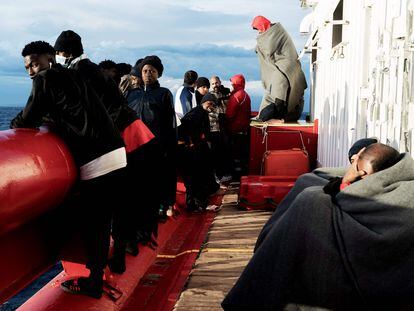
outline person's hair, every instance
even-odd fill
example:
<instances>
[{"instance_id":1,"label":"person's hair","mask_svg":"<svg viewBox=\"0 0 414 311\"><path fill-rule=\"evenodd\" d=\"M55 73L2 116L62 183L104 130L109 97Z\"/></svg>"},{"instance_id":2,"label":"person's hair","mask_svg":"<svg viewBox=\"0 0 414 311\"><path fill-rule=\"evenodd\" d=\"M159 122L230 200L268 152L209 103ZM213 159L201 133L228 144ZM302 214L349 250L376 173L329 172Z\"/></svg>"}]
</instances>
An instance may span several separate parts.
<instances>
[{"instance_id":1,"label":"person's hair","mask_svg":"<svg viewBox=\"0 0 414 311\"><path fill-rule=\"evenodd\" d=\"M35 41L28 44L23 48L22 53L21 53L23 57L33 54L38 54L38 55L42 54L46 54L55 55L55 49L48 43L44 41Z\"/></svg>"},{"instance_id":2,"label":"person's hair","mask_svg":"<svg viewBox=\"0 0 414 311\"><path fill-rule=\"evenodd\" d=\"M378 139L377 139L373 137L371 138L363 138L358 140L353 144L349 150L348 154L348 158L351 163L352 156L357 154L362 148L367 147L370 145L378 142Z\"/></svg>"},{"instance_id":3,"label":"person's hair","mask_svg":"<svg viewBox=\"0 0 414 311\"><path fill-rule=\"evenodd\" d=\"M211 80L214 79L220 81L221 82L220 78L217 76L213 76L209 79Z\"/></svg>"},{"instance_id":4,"label":"person's hair","mask_svg":"<svg viewBox=\"0 0 414 311\"><path fill-rule=\"evenodd\" d=\"M210 84L209 79L208 79L205 77L200 77L196 80L195 84L196 82L196 88L198 88L204 86L208 88L210 88Z\"/></svg>"},{"instance_id":5,"label":"person's hair","mask_svg":"<svg viewBox=\"0 0 414 311\"><path fill-rule=\"evenodd\" d=\"M116 66L117 71L119 76L121 76L121 77L126 74L129 74L132 68L133 67L129 64L125 63L117 63Z\"/></svg>"},{"instance_id":6,"label":"person's hair","mask_svg":"<svg viewBox=\"0 0 414 311\"><path fill-rule=\"evenodd\" d=\"M137 60L134 66L135 67L137 67L143 60L143 58L141 58Z\"/></svg>"},{"instance_id":7,"label":"person's hair","mask_svg":"<svg viewBox=\"0 0 414 311\"><path fill-rule=\"evenodd\" d=\"M102 61L98 64L99 68L106 69L116 68L116 63L114 61L110 60L105 60L103 61Z\"/></svg>"},{"instance_id":8,"label":"person's hair","mask_svg":"<svg viewBox=\"0 0 414 311\"><path fill-rule=\"evenodd\" d=\"M190 70L186 72L185 71L184 78L184 83L191 85L195 83L198 77L198 75L196 71Z\"/></svg>"},{"instance_id":9,"label":"person's hair","mask_svg":"<svg viewBox=\"0 0 414 311\"><path fill-rule=\"evenodd\" d=\"M360 157L365 159L365 157L369 160L371 165L374 172L377 172L388 168L396 164L400 160L401 156L399 152L395 149L387 145L379 143L375 143L370 145L361 153Z\"/></svg>"}]
</instances>

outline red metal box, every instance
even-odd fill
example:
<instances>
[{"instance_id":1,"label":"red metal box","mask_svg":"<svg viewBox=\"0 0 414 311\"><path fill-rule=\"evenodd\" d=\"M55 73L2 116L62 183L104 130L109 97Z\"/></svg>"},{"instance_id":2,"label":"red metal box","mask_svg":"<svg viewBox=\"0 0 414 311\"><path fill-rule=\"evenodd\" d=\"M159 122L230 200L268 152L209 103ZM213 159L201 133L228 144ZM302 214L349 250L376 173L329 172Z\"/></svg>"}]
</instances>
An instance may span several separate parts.
<instances>
[{"instance_id":1,"label":"red metal box","mask_svg":"<svg viewBox=\"0 0 414 311\"><path fill-rule=\"evenodd\" d=\"M294 148L289 150L272 150L265 152L263 160L263 175L270 176L290 176L297 177L305 173L309 172L310 168L308 154L304 151L298 148Z\"/></svg>"},{"instance_id":2,"label":"red metal box","mask_svg":"<svg viewBox=\"0 0 414 311\"><path fill-rule=\"evenodd\" d=\"M239 206L248 210L261 209L274 209L281 201L293 186L296 180L296 177L288 176L242 176L240 183L240 188L238 202Z\"/></svg>"}]
</instances>

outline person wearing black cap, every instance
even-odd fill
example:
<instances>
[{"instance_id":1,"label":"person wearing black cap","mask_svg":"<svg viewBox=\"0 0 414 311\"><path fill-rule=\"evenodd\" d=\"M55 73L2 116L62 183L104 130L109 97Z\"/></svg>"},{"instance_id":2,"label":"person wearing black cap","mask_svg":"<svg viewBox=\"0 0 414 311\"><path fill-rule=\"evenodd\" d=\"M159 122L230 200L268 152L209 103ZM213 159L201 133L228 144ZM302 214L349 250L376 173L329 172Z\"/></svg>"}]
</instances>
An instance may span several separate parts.
<instances>
[{"instance_id":1,"label":"person wearing black cap","mask_svg":"<svg viewBox=\"0 0 414 311\"><path fill-rule=\"evenodd\" d=\"M127 240L127 236L134 236L133 230L134 226L128 222L134 214L135 205L127 202L126 198L136 194L133 184L136 178L133 174L135 165L135 161L140 163L139 156L135 157L133 153L143 153L138 149L142 146L140 143L143 134L148 133L145 143L149 142L152 139L148 139L152 134L139 118L136 112L130 108L115 82L112 78L104 76L97 65L88 59L88 57L83 52L83 47L80 36L72 30L62 31L55 43L56 56L63 65L78 72L83 79L91 86L104 105L118 130L122 133L125 143L127 143L128 157L128 162L127 175L122 181L124 184L123 193L119 195L119 200L123 200L114 212L114 223L112 233L115 242L113 256L109 262L109 266L112 272L121 273L125 270L125 253ZM157 225L151 218L146 219L151 226L151 233L157 231Z\"/></svg>"},{"instance_id":2,"label":"person wearing black cap","mask_svg":"<svg viewBox=\"0 0 414 311\"><path fill-rule=\"evenodd\" d=\"M200 105L190 110L181 120L181 124L178 129L180 141L179 143L180 149L179 162L180 160L180 171L186 187L186 202L188 211L196 211L205 210L208 204L208 197L219 189L219 184L215 182L214 171L211 159L211 153L207 141L210 130L210 124L208 114L212 109L216 102L216 97L208 92L201 100Z\"/></svg>"},{"instance_id":3,"label":"person wearing black cap","mask_svg":"<svg viewBox=\"0 0 414 311\"><path fill-rule=\"evenodd\" d=\"M133 100L128 100L128 105L137 112L139 117L150 129L154 133L156 141L161 151L161 158L157 166L159 171L154 171L154 175L162 174L159 179L159 184L160 212L160 220L166 220L167 210L175 204L177 175L176 177L176 148L177 142L175 113L172 93L166 88L159 86L158 78L162 76L164 68L160 58L154 55L146 56L139 64L138 67L141 73L144 86L142 91L137 93Z\"/></svg>"},{"instance_id":4,"label":"person wearing black cap","mask_svg":"<svg viewBox=\"0 0 414 311\"><path fill-rule=\"evenodd\" d=\"M129 108L117 85L112 78L103 74L98 66L89 59L87 55L83 53L83 47L81 37L72 30L68 30L61 33L56 40L54 47L56 51L56 61L65 67L76 70L86 82L90 84L107 109L108 112L120 131L123 131L136 117L135 113Z\"/></svg>"},{"instance_id":5,"label":"person wearing black cap","mask_svg":"<svg viewBox=\"0 0 414 311\"><path fill-rule=\"evenodd\" d=\"M377 138L363 138L356 141L351 147L348 152L348 157L351 167L355 167L354 161L359 158L359 154L367 147L378 142ZM343 180L343 176L339 177L335 177L331 178L329 182L325 185L323 189L325 193L331 195L333 202L337 194L344 188L349 184L347 180L342 186Z\"/></svg>"},{"instance_id":6,"label":"person wearing black cap","mask_svg":"<svg viewBox=\"0 0 414 311\"><path fill-rule=\"evenodd\" d=\"M199 77L196 81L195 85L196 89L195 93L196 95L196 99L197 105L200 105L202 99L204 95L206 95L209 91L210 86L210 82L208 78L204 77Z\"/></svg>"}]
</instances>

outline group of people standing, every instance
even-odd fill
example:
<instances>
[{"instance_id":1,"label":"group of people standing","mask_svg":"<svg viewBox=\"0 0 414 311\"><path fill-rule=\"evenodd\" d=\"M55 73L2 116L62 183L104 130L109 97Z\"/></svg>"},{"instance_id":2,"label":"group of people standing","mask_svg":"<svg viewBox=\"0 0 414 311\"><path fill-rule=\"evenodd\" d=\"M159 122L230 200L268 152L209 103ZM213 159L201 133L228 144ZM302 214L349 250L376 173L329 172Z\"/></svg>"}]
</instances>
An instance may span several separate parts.
<instances>
[{"instance_id":1,"label":"group of people standing","mask_svg":"<svg viewBox=\"0 0 414 311\"><path fill-rule=\"evenodd\" d=\"M158 221L166 218L167 212L175 203L177 174L181 176L186 186L188 209L192 211L204 210L211 194L218 190L220 181L230 181L232 172L235 179L242 173L238 168L230 172L228 164L233 159L235 164L241 159L228 157L227 142L242 148L240 142L244 140L245 149L250 117L250 98L244 90L245 81L242 75L232 77L233 92L223 87L218 76L211 79L213 88L209 94L210 81L191 70L185 74L184 85L177 93L175 105L171 91L161 86L158 80L164 69L161 59L153 54L137 61L125 75L120 75L120 68L128 68L127 64L114 71L110 60L95 65L84 52L81 38L77 33L68 30L61 33L53 46L43 41L37 41L27 44L22 51L25 68L33 81L31 93L24 108L11 122L11 128L34 128L45 125L64 140L70 149L79 170L79 179L74 188L83 212L81 230L85 246L89 276L66 281L60 285L66 291L98 298L102 296L104 268L108 265L113 273L125 272L125 255L127 251L134 255L138 254L138 243L150 243L156 238ZM110 234L115 241L112 257L108 259Z\"/></svg>"},{"instance_id":2,"label":"group of people standing","mask_svg":"<svg viewBox=\"0 0 414 311\"><path fill-rule=\"evenodd\" d=\"M251 110L250 98L244 89L246 81L242 75L235 75L230 79L233 91L223 86L218 76L212 76L210 80L205 77L199 77L195 71L191 70L184 74L184 83L178 90L175 97L175 108L178 126L178 169L186 187L186 198L187 208L191 210L200 210L206 209L209 195L217 191L220 183L225 183L231 180L238 180L241 175L247 174L248 152L249 145L248 138Z\"/></svg>"}]
</instances>

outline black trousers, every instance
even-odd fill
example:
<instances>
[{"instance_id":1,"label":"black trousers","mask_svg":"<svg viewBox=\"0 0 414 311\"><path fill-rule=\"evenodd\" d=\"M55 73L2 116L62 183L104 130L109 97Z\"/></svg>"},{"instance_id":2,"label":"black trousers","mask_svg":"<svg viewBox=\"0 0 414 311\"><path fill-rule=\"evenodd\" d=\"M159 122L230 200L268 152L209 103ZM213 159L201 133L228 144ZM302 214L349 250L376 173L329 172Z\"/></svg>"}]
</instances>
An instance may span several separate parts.
<instances>
[{"instance_id":1,"label":"black trousers","mask_svg":"<svg viewBox=\"0 0 414 311\"><path fill-rule=\"evenodd\" d=\"M180 173L186 187L186 201L188 209L195 209L199 207L203 208L207 207L210 195L217 191L219 187L215 180L214 173L214 169L211 162L211 157L210 150L206 142L203 141L198 143L191 147L182 145L180 147L179 157L180 161Z\"/></svg>"},{"instance_id":2,"label":"black trousers","mask_svg":"<svg viewBox=\"0 0 414 311\"><path fill-rule=\"evenodd\" d=\"M212 161L216 174L218 178L231 174L231 160L229 156L228 139L226 134L220 131L215 132L210 132L209 137L211 144L211 149Z\"/></svg>"},{"instance_id":3,"label":"black trousers","mask_svg":"<svg viewBox=\"0 0 414 311\"><path fill-rule=\"evenodd\" d=\"M110 239L111 222L113 211L122 207L124 203L121 190L123 181L125 178L125 169L119 169L102 176L88 180L84 180L80 181L80 200L82 215L78 215L82 218L81 234L85 242L87 259L86 267L91 271L91 275L102 275L103 271L107 264Z\"/></svg>"},{"instance_id":4,"label":"black trousers","mask_svg":"<svg viewBox=\"0 0 414 311\"><path fill-rule=\"evenodd\" d=\"M121 190L124 198L125 204L114 211L112 227L112 235L115 242L115 246L120 245L120 248L129 241L135 241L137 236L137 232L156 233L158 224L158 212L161 203L160 194L160 189L156 183L160 178L160 170L159 166L160 152L154 144L148 143L137 150L127 155L127 160L126 177Z\"/></svg>"},{"instance_id":5,"label":"black trousers","mask_svg":"<svg viewBox=\"0 0 414 311\"><path fill-rule=\"evenodd\" d=\"M248 174L249 150L249 135L246 133L239 133L235 134L230 134L230 144L232 160L233 164L232 165L232 177L236 180L240 179L240 177Z\"/></svg>"}]
</instances>

